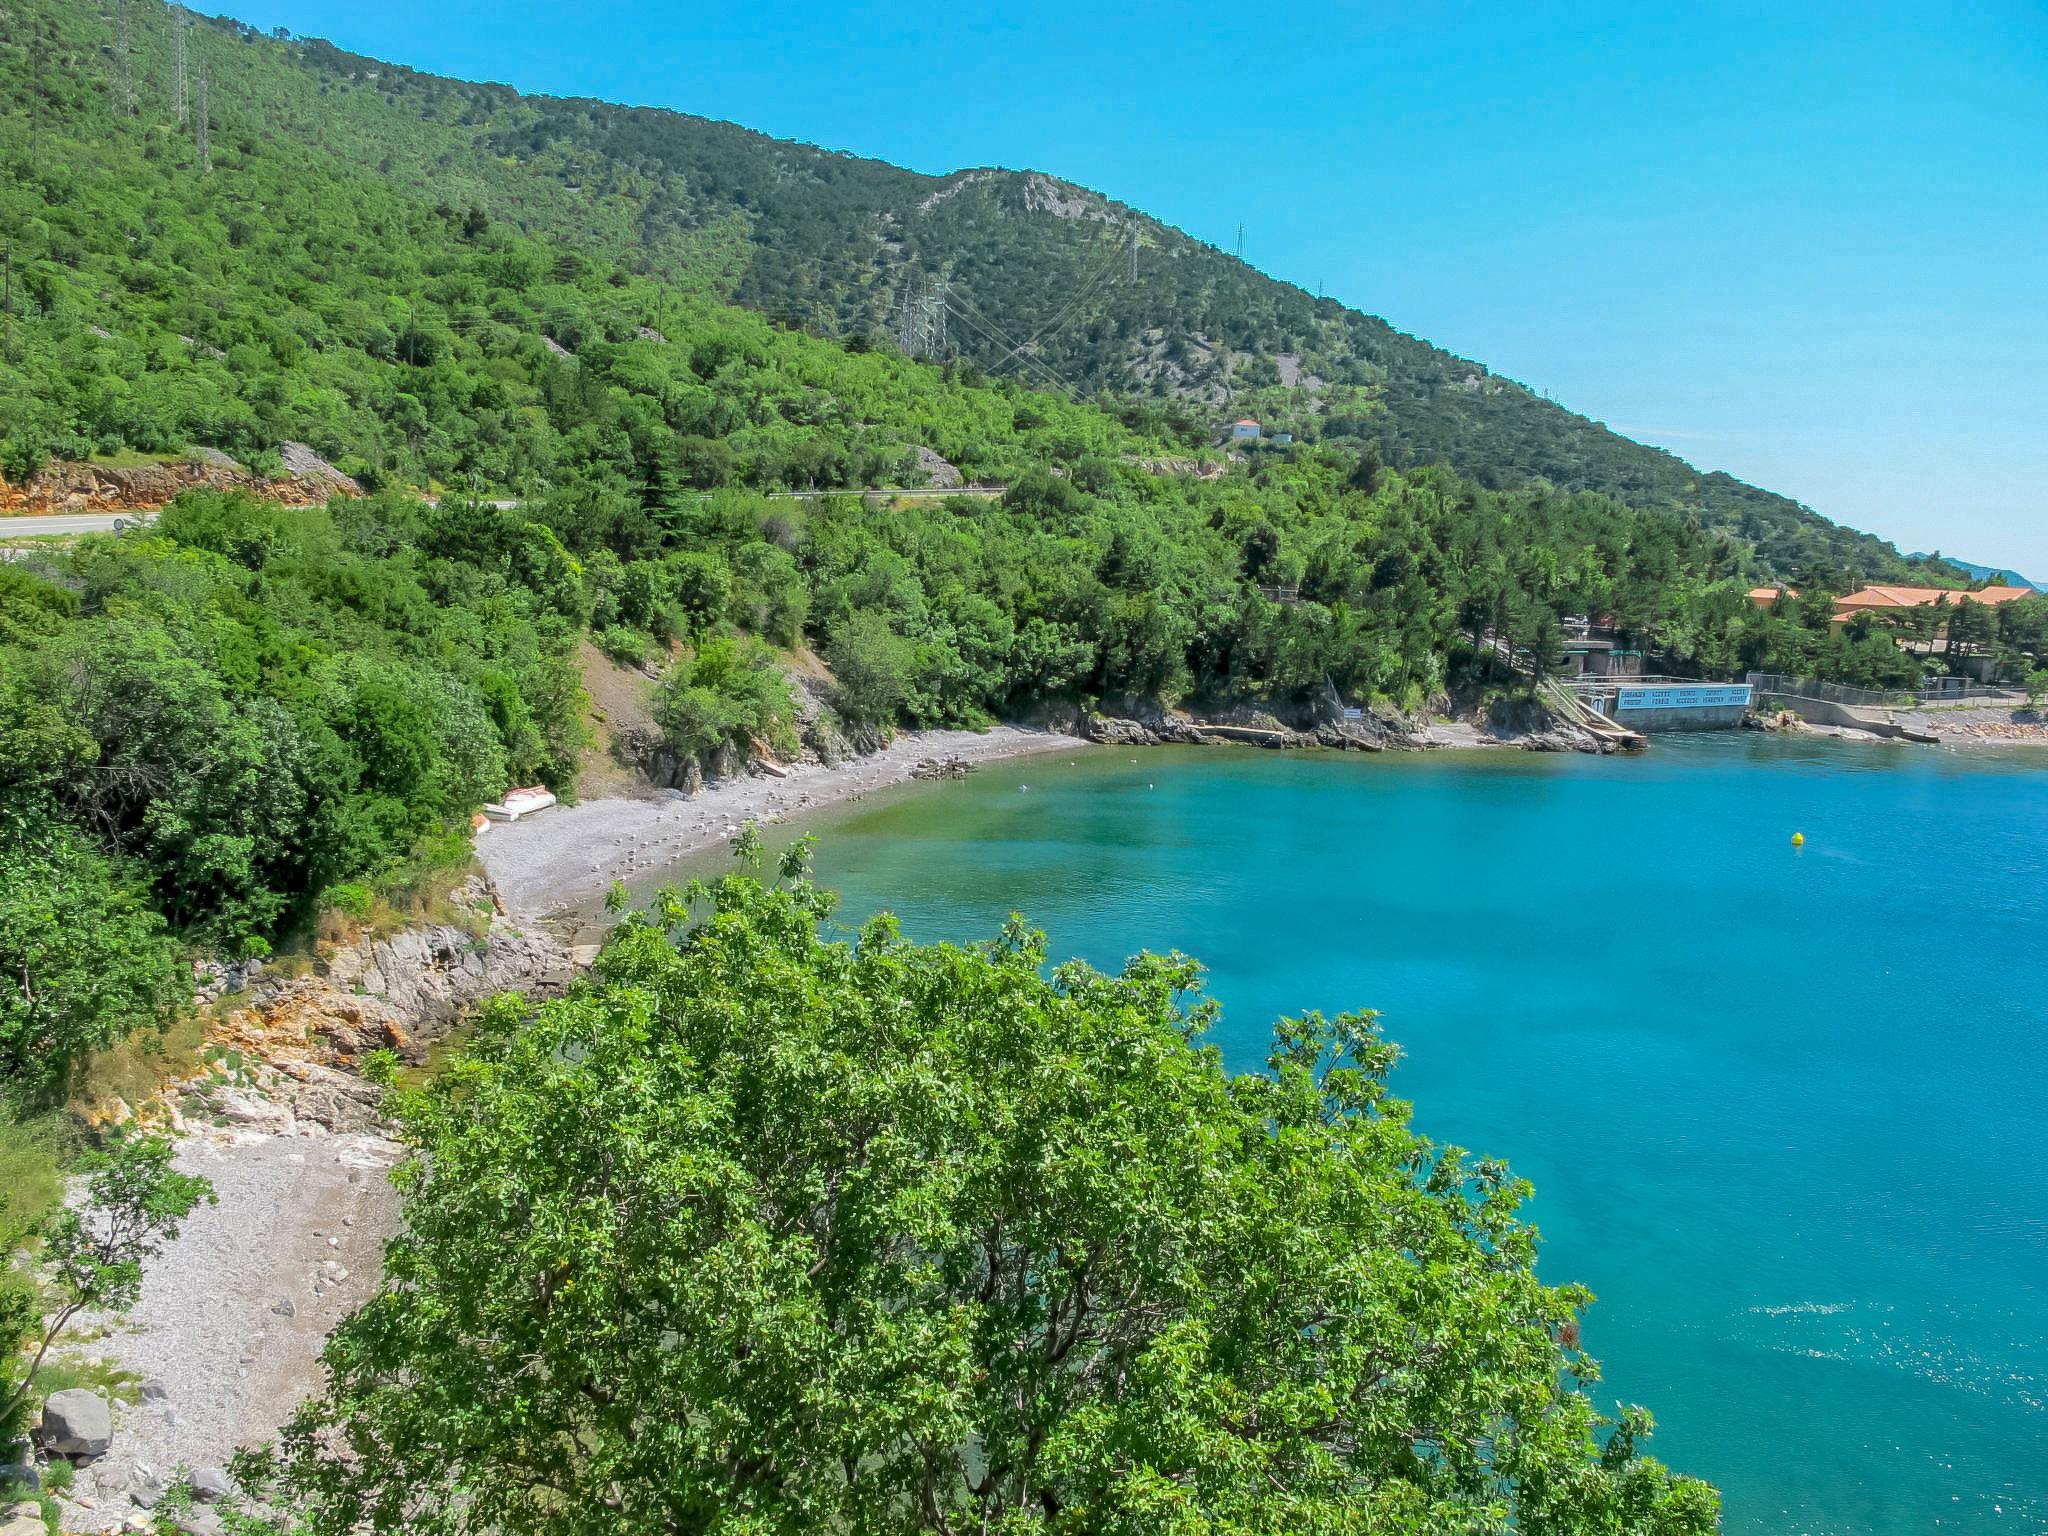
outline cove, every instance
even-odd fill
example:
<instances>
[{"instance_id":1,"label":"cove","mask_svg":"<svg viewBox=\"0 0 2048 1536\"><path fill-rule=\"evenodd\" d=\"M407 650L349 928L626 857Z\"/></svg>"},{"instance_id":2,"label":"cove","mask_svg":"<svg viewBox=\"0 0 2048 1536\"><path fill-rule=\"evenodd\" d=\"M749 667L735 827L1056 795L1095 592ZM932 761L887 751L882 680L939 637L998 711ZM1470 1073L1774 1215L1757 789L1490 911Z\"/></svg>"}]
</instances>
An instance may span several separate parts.
<instances>
[{"instance_id":1,"label":"cove","mask_svg":"<svg viewBox=\"0 0 2048 1536\"><path fill-rule=\"evenodd\" d=\"M1216 749L1099 750L998 763L968 778L875 797L820 819L819 877L842 892L845 922L888 908L916 939L985 938L1015 909L1048 931L1052 952L1112 967L1137 949L1178 947L1202 959L1225 1016L1213 1038L1234 1068L1259 1066L1271 1020L1289 1012L1374 1007L1406 1056L1394 1079L1428 1135L1506 1159L1535 1184L1545 1277L1593 1287L1586 1344L1607 1367L1599 1398L1645 1403L1658 1415L1657 1455L1722 1487L1730 1533L2037 1532L2048 1515L2048 754L1962 754L1733 733L1659 740L1636 760L1498 752L1371 757Z\"/></svg>"}]
</instances>

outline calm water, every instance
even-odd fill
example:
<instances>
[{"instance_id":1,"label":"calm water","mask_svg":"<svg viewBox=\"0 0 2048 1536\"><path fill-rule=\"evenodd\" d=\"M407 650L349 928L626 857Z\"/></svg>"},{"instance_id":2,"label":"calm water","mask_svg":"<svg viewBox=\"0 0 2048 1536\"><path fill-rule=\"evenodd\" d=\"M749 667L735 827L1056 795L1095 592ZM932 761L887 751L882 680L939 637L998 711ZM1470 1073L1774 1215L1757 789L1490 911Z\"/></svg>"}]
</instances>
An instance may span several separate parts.
<instances>
[{"instance_id":1,"label":"calm water","mask_svg":"<svg viewBox=\"0 0 2048 1536\"><path fill-rule=\"evenodd\" d=\"M1506 1158L1536 1184L1545 1276L1595 1288L1586 1342L1607 1367L1601 1395L1647 1403L1661 1420L1656 1452L1723 1487L1729 1532L2048 1531L2048 756L1971 756L1731 734L1662 740L1638 761L1498 753L1375 758L1190 749L1027 759L863 804L821 825L820 876L843 892L849 921L886 906L919 938L987 937L1013 908L1048 930L1054 952L1112 966L1136 949L1179 947L1205 961L1226 1017L1216 1038L1234 1066L1258 1065L1271 1019L1288 1011L1375 1006L1407 1054L1395 1080L1427 1134Z\"/></svg>"}]
</instances>

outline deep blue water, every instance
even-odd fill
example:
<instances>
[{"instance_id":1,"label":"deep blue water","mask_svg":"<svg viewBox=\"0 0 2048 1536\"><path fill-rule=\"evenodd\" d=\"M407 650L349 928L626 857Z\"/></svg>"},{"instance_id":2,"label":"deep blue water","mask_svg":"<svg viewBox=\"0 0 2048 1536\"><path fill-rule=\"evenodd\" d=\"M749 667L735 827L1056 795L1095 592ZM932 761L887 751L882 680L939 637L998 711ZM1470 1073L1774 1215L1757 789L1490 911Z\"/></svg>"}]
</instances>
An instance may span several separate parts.
<instances>
[{"instance_id":1,"label":"deep blue water","mask_svg":"<svg viewBox=\"0 0 2048 1536\"><path fill-rule=\"evenodd\" d=\"M1607 1366L1602 1395L1647 1404L1659 1418L1656 1453L1721 1485L1733 1533L2040 1532L2048 1525L2048 755L1973 755L1732 734L1665 738L1636 760L1502 753L1372 757L1193 749L1030 758L857 806L821 825L820 876L843 892L849 922L886 906L919 938L987 937L1014 908L1048 931L1053 951L1112 966L1136 949L1178 947L1204 960L1226 1016L1216 1037L1234 1066L1258 1065L1271 1019L1288 1012L1374 1006L1407 1055L1395 1078L1428 1135L1506 1158L1536 1185L1545 1277L1594 1287L1586 1344Z\"/></svg>"}]
</instances>

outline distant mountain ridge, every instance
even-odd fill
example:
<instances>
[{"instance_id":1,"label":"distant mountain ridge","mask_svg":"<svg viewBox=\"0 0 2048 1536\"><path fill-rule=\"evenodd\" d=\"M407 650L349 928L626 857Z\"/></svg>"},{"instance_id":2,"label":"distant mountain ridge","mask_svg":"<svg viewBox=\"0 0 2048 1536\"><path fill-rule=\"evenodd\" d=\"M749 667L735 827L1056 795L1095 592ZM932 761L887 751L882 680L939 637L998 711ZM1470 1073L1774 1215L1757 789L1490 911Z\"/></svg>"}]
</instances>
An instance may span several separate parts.
<instances>
[{"instance_id":1,"label":"distant mountain ridge","mask_svg":"<svg viewBox=\"0 0 2048 1536\"><path fill-rule=\"evenodd\" d=\"M1301 435L1376 444L1395 465L1444 461L1488 487L1542 480L1676 512L1751 543L1769 570L1791 578L1817 567L1867 579L1938 579L1880 539L1835 524L1797 502L1635 441L1377 318L1282 282L1135 209L1041 172L975 168L936 177L668 110L520 94L509 87L447 80L310 40L280 41L222 21L241 36L251 68L288 66L314 83L288 127L397 181L545 233L608 242L614 253L681 282L712 282L723 296L856 346L886 339L905 297L929 279L945 279L946 351L973 365L1013 372L1029 382L1178 403L1206 415L1248 412ZM380 104L406 137L368 121Z\"/></svg>"},{"instance_id":2,"label":"distant mountain ridge","mask_svg":"<svg viewBox=\"0 0 2048 1536\"><path fill-rule=\"evenodd\" d=\"M375 175L402 194L558 241L569 266L592 250L678 287L710 292L858 349L924 331L912 349L1175 420L1191 441L1227 415L1250 415L1301 438L1374 446L1396 467L1443 461L1486 488L1542 481L1674 514L1753 547L1765 572L1781 579L1961 581L1960 573L1914 566L1889 543L1833 523L1795 501L1626 438L1474 363L1401 332L1385 321L1276 279L1135 209L1041 172L976 168L936 177L666 110L522 94L506 86L445 79L309 40L269 36L234 21L197 22L235 44L211 51L213 120L223 143L240 133L300 146L310 161ZM165 23L145 10L133 18L140 46L163 51Z\"/></svg>"},{"instance_id":3,"label":"distant mountain ridge","mask_svg":"<svg viewBox=\"0 0 2048 1536\"><path fill-rule=\"evenodd\" d=\"M1938 553L1916 553L1906 556L1911 561L1930 561L1937 560L1962 571L1974 581L1998 580L2007 585L2028 587L2036 591L2048 591L2048 584L2025 577L2013 569L1986 566Z\"/></svg>"}]
</instances>

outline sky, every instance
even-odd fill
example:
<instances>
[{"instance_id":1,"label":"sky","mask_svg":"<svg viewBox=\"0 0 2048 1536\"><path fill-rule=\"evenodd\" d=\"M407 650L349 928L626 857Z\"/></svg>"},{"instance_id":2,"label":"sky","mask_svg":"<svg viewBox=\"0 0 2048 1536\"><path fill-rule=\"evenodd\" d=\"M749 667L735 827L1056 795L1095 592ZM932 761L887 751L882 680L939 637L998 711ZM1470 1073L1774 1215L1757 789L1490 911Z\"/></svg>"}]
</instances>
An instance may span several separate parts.
<instances>
[{"instance_id":1,"label":"sky","mask_svg":"<svg viewBox=\"0 0 2048 1536\"><path fill-rule=\"evenodd\" d=\"M936 173L987 164L1052 171L1233 250L1269 273L1339 298L1707 469L1724 469L1914 550L1931 548L2048 580L2048 2L1829 5L1457 4L1434 0L1321 8L1131 2L657 5L646 0L585 0L576 6L451 0L241 0L240 18L432 71L540 91L675 108Z\"/></svg>"}]
</instances>

